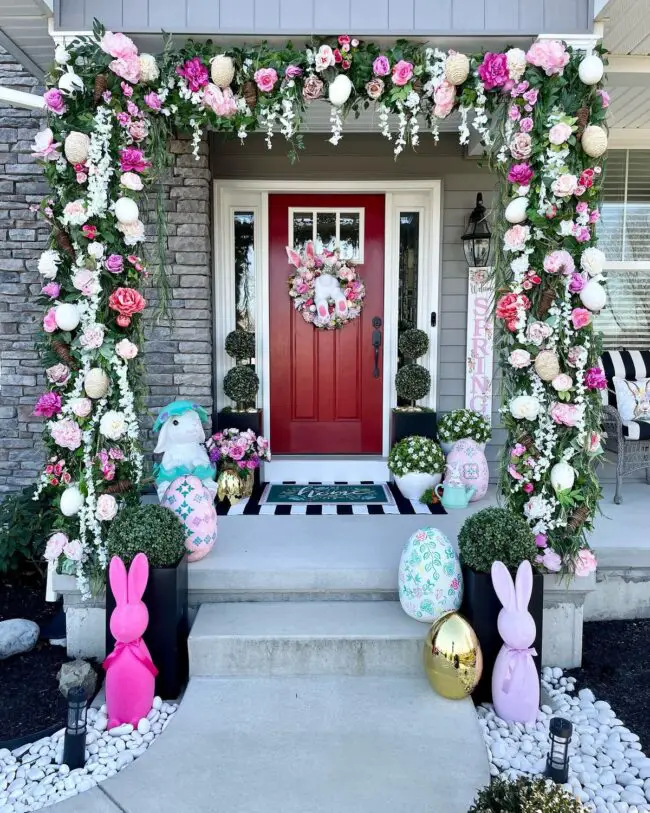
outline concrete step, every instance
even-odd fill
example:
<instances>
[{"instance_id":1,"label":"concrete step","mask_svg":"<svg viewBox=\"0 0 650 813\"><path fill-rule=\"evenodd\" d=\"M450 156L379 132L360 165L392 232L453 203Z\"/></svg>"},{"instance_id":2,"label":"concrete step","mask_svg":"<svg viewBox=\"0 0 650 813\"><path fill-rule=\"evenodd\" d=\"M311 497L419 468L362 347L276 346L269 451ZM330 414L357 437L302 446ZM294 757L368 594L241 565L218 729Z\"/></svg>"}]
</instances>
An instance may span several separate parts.
<instances>
[{"instance_id":1,"label":"concrete step","mask_svg":"<svg viewBox=\"0 0 650 813\"><path fill-rule=\"evenodd\" d=\"M189 637L190 676L198 677L342 675L393 676L422 675L422 648L427 625L407 617L396 601L377 602L313 601L309 602L229 603L205 604L200 607Z\"/></svg>"}]
</instances>

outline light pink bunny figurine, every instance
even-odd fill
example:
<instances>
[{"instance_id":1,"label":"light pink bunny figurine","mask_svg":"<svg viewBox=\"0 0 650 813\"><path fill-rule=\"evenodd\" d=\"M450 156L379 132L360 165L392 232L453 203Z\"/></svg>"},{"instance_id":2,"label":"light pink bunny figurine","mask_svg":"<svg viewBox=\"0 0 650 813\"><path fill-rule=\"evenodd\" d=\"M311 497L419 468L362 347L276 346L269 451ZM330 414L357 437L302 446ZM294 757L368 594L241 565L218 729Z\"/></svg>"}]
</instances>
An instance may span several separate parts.
<instances>
[{"instance_id":1,"label":"light pink bunny figurine","mask_svg":"<svg viewBox=\"0 0 650 813\"><path fill-rule=\"evenodd\" d=\"M109 572L110 584L117 605L110 618L110 629L116 640L115 648L102 663L106 673L105 690L109 729L125 723L136 725L152 708L157 670L142 636L147 628L149 617L147 608L141 600L147 584L149 571L148 560L144 553L138 553L134 558L128 573L122 560L115 555L110 562Z\"/></svg>"},{"instance_id":2,"label":"light pink bunny figurine","mask_svg":"<svg viewBox=\"0 0 650 813\"><path fill-rule=\"evenodd\" d=\"M502 562L494 562L491 569L492 584L503 606L498 618L498 629L504 643L497 657L492 678L492 693L495 712L503 720L509 722L532 723L536 722L540 699L540 687L538 674L533 658L537 653L532 647L536 634L535 621L528 611L528 605L532 593L533 581L532 567L529 561L523 561L518 567L515 586L509 571Z\"/></svg>"}]
</instances>

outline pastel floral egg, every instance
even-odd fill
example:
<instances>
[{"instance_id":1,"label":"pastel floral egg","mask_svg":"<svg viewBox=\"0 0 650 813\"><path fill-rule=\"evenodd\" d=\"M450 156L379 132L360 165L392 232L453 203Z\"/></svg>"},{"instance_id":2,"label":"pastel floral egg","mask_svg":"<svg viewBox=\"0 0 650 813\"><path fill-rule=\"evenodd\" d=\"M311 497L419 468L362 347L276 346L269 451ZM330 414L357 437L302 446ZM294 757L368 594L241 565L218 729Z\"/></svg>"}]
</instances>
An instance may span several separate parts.
<instances>
[{"instance_id":1,"label":"pastel floral egg","mask_svg":"<svg viewBox=\"0 0 650 813\"><path fill-rule=\"evenodd\" d=\"M181 476L174 480L168 488L161 501L161 505L170 509L180 518L184 526L186 535L185 544L189 553L188 558L189 562L197 561L207 555L214 545L217 538L217 516L213 498L197 477L191 476Z\"/></svg>"},{"instance_id":2,"label":"pastel floral egg","mask_svg":"<svg viewBox=\"0 0 650 813\"><path fill-rule=\"evenodd\" d=\"M447 537L435 528L425 528L415 532L410 538L401 556L398 575L399 597L403 609L409 616L422 622L431 623L445 613L458 610L461 606L463 590L462 574L458 558Z\"/></svg>"},{"instance_id":3,"label":"pastel floral egg","mask_svg":"<svg viewBox=\"0 0 650 813\"><path fill-rule=\"evenodd\" d=\"M457 440L447 458L448 473L453 470L457 471L462 484L475 488L475 492L469 501L474 502L485 496L489 483L489 469L484 452L477 442L469 438Z\"/></svg>"}]
</instances>

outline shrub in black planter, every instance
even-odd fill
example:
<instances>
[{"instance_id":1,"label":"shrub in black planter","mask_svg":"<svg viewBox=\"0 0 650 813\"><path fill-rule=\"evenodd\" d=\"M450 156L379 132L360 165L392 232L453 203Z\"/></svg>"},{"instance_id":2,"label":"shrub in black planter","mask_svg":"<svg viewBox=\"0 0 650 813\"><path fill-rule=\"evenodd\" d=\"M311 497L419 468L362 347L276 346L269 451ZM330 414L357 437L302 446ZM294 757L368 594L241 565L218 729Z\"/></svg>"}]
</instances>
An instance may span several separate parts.
<instances>
[{"instance_id":1,"label":"shrub in black planter","mask_svg":"<svg viewBox=\"0 0 650 813\"><path fill-rule=\"evenodd\" d=\"M503 642L498 631L497 621L502 605L493 588L490 571L493 561L502 561L511 572L514 579L517 568L522 561L527 560L534 566L538 552L533 533L523 517L506 509L492 507L481 510L467 519L461 529L458 539L464 584L464 593L461 611L475 630L482 650L484 664L482 677L473 694L475 702L490 702L492 697L491 684L494 664ZM543 574L535 573L533 579L533 590L528 609L536 623L536 635L534 646L538 654L535 659L537 670L541 673L542 626L543 618Z\"/></svg>"},{"instance_id":2,"label":"shrub in black planter","mask_svg":"<svg viewBox=\"0 0 650 813\"><path fill-rule=\"evenodd\" d=\"M427 396L431 386L431 377L429 371L421 365L415 363L415 359L425 354L429 346L429 339L425 331L413 328L403 331L398 338L399 353L405 362L397 371L395 382L399 406L392 411L391 443L394 444L407 437L417 435L436 440L436 416L434 410L416 405L417 401Z\"/></svg>"},{"instance_id":3,"label":"shrub in black planter","mask_svg":"<svg viewBox=\"0 0 650 813\"><path fill-rule=\"evenodd\" d=\"M494 779L490 784L479 792L468 813L582 813L586 810L576 797L562 787L543 779L531 779L523 777L513 782L498 778Z\"/></svg>"},{"instance_id":4,"label":"shrub in black planter","mask_svg":"<svg viewBox=\"0 0 650 813\"><path fill-rule=\"evenodd\" d=\"M178 697L188 673L187 639L188 635L187 596L187 567L184 530L181 521L171 510L155 504L125 507L111 525L107 538L108 556L120 556L128 568L137 553L142 552L147 555L150 567L148 583L143 598L149 612L149 624L143 637L159 673L156 679L156 691L161 697L169 699ZM107 652L111 651L115 640L110 631L110 616L116 605L109 584L106 597L106 632Z\"/></svg>"},{"instance_id":5,"label":"shrub in black planter","mask_svg":"<svg viewBox=\"0 0 650 813\"><path fill-rule=\"evenodd\" d=\"M250 407L254 407L259 386L259 379L253 367L249 365L239 365L231 369L225 374L223 385L225 394L235 402L239 411L243 411Z\"/></svg>"}]
</instances>

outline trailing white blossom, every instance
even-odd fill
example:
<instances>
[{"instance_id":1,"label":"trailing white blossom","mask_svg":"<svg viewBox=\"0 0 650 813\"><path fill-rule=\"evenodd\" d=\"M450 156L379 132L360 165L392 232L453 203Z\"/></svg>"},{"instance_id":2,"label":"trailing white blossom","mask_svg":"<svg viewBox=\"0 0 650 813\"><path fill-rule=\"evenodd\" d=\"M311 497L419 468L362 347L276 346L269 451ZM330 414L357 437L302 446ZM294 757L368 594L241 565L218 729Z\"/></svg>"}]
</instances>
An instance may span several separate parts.
<instances>
[{"instance_id":1,"label":"trailing white blossom","mask_svg":"<svg viewBox=\"0 0 650 813\"><path fill-rule=\"evenodd\" d=\"M102 217L108 208L108 191L110 181L115 171L114 158L110 149L110 144L112 132L113 114L110 108L101 105L97 108L94 118L88 153L87 166L88 178L86 207L89 218L94 216Z\"/></svg>"}]
</instances>

